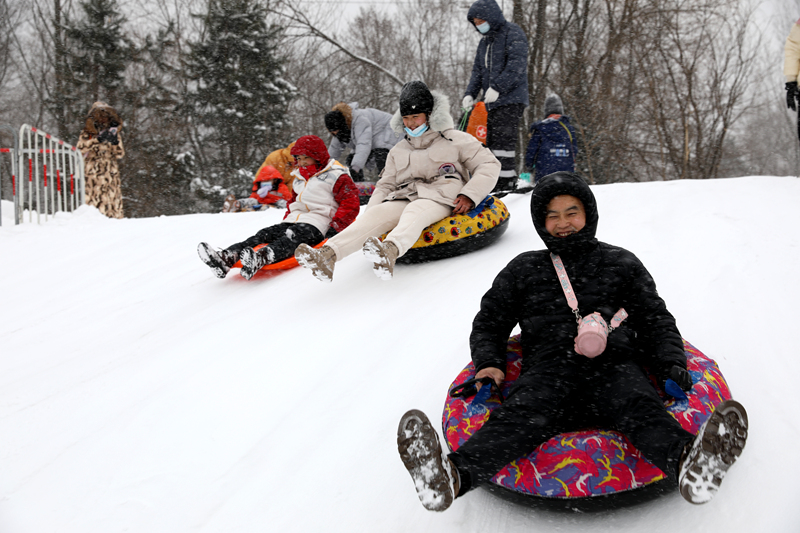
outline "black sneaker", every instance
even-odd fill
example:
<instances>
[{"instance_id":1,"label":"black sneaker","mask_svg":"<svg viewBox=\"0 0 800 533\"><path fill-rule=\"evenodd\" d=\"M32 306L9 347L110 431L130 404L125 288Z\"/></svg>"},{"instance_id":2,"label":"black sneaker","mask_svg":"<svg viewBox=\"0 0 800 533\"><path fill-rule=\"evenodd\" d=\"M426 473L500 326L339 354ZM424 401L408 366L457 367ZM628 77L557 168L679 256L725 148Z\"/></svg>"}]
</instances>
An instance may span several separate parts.
<instances>
[{"instance_id":1,"label":"black sneaker","mask_svg":"<svg viewBox=\"0 0 800 533\"><path fill-rule=\"evenodd\" d=\"M197 250L199 256L204 263L211 268L215 275L219 278L225 278L230 269L238 260L237 254L224 250L214 250L206 242L201 242L198 246Z\"/></svg>"},{"instance_id":2,"label":"black sneaker","mask_svg":"<svg viewBox=\"0 0 800 533\"><path fill-rule=\"evenodd\" d=\"M409 410L401 419L398 429L397 437L398 449L402 460L413 480L421 503L426 509L434 511L443 511L450 507L457 493L457 473L448 458L444 455L436 432L426 415L418 410Z\"/></svg>"},{"instance_id":3,"label":"black sneaker","mask_svg":"<svg viewBox=\"0 0 800 533\"><path fill-rule=\"evenodd\" d=\"M727 471L742 453L748 434L748 419L745 409L740 403L733 400L727 400L719 404L711 416L700 429L680 467L679 484L681 495L688 501L695 504L708 503L716 493Z\"/></svg>"}]
</instances>

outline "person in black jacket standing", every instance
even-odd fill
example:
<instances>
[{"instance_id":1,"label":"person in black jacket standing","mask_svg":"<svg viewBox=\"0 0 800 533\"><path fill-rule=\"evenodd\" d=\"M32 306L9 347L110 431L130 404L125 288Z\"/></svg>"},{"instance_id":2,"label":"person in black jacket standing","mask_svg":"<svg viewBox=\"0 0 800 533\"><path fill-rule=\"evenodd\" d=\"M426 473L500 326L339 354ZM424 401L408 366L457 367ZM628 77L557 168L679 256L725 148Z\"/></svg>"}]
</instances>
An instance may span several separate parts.
<instances>
[{"instance_id":1,"label":"person in black jacket standing","mask_svg":"<svg viewBox=\"0 0 800 533\"><path fill-rule=\"evenodd\" d=\"M599 242L595 236L599 217L594 195L582 178L572 172L557 172L544 177L534 190L531 207L534 226L548 249L520 254L499 273L474 319L470 345L477 378L487 378L499 385L504 381L507 340L515 325L521 326L522 372L503 404L492 412L487 422L455 452L443 457L437 435L424 413L412 409L402 418L398 432L398 448L425 508L442 511L457 497L488 481L503 467L560 433L585 427L609 427L624 433L642 453L680 487L682 495L692 503L704 503L714 495L724 474L743 449L747 435L747 415L740 403L730 400L720 404L696 437L683 429L668 412L642 367L647 367L662 385L690 391L692 384L679 331L647 270L634 254L622 248ZM596 311L609 323L619 308L624 308L628 317L608 334L605 350L595 357L584 356L576 346L576 317L569 305L551 254L559 256L567 273L582 317Z\"/></svg>"},{"instance_id":2,"label":"person in black jacket standing","mask_svg":"<svg viewBox=\"0 0 800 533\"><path fill-rule=\"evenodd\" d=\"M470 79L461 105L465 109L470 110L481 92L488 112L486 145L501 163L501 171L494 191L508 191L516 188L517 176L515 165L518 123L529 102L527 68L528 43L524 31L517 25L506 20L496 0L476 0L469 9L467 19L483 36L478 46Z\"/></svg>"}]
</instances>

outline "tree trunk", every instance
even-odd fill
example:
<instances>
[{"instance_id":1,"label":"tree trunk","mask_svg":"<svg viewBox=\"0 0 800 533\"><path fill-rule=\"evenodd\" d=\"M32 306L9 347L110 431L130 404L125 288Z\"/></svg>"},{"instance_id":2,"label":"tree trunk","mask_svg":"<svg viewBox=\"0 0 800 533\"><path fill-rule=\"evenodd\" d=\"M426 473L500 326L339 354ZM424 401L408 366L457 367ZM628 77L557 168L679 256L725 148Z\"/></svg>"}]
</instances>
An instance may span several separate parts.
<instances>
[{"instance_id":1,"label":"tree trunk","mask_svg":"<svg viewBox=\"0 0 800 533\"><path fill-rule=\"evenodd\" d=\"M67 138L68 134L64 96L65 56L61 16L62 12L61 0L54 0L53 9L54 9L53 18L54 58L55 82L55 93L54 97L55 109L55 119L59 138L63 140Z\"/></svg>"}]
</instances>

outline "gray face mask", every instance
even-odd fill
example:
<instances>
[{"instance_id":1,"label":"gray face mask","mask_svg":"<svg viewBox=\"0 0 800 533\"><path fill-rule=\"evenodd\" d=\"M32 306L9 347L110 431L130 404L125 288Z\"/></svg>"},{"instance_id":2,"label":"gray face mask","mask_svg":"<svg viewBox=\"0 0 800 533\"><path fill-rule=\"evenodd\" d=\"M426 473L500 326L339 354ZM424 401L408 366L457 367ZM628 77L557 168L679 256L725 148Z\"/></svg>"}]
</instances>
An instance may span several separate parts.
<instances>
[{"instance_id":1,"label":"gray face mask","mask_svg":"<svg viewBox=\"0 0 800 533\"><path fill-rule=\"evenodd\" d=\"M480 33L485 34L489 31L491 25L487 22L483 22L482 24L476 26L477 29Z\"/></svg>"}]
</instances>

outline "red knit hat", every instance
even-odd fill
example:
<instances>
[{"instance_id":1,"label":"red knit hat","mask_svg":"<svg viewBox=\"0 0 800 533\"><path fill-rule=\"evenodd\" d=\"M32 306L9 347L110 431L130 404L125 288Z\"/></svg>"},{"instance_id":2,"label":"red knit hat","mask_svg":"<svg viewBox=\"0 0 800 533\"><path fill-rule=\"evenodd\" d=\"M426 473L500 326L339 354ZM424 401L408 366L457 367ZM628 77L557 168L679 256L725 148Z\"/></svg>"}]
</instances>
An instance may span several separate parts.
<instances>
[{"instance_id":1,"label":"red knit hat","mask_svg":"<svg viewBox=\"0 0 800 533\"><path fill-rule=\"evenodd\" d=\"M319 164L320 168L326 166L330 158L328 151L324 142L321 138L313 135L299 137L291 150L291 156L304 155L313 158Z\"/></svg>"}]
</instances>

